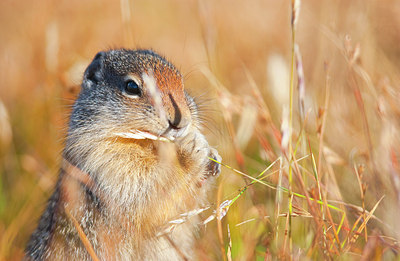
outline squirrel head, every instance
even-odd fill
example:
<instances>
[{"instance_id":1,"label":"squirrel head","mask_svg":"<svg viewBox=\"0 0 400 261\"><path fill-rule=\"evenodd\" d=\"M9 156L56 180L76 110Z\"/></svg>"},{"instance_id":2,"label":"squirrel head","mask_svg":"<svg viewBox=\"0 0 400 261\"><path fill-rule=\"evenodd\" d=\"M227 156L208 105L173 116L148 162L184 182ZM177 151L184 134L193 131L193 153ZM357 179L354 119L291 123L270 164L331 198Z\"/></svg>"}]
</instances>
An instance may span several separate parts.
<instances>
[{"instance_id":1,"label":"squirrel head","mask_svg":"<svg viewBox=\"0 0 400 261\"><path fill-rule=\"evenodd\" d=\"M134 130L146 132L159 137L174 138L184 135L195 119L197 114L197 107L193 99L185 92L182 75L173 65L164 58L150 50L126 50L122 49L98 53L85 71L81 92L75 104L71 117L70 132L78 129L82 132L111 137L114 132L128 132Z\"/></svg>"}]
</instances>

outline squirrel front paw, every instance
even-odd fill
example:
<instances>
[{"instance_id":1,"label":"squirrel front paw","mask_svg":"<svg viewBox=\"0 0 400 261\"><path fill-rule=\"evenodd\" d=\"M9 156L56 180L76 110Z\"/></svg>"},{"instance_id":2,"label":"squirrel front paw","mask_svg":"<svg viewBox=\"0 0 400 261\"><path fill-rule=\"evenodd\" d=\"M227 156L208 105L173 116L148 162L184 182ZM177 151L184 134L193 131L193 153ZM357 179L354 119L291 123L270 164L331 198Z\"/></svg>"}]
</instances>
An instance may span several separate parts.
<instances>
[{"instance_id":1,"label":"squirrel front paw","mask_svg":"<svg viewBox=\"0 0 400 261\"><path fill-rule=\"evenodd\" d=\"M221 162L221 158L216 149L210 147L207 141L204 136L200 132L196 131L195 132L191 132L186 135L185 136L175 140L176 144L181 152L181 156L183 165L189 165L186 163L192 162L191 167L198 169L203 169L203 178L206 178L210 176L218 176L221 170L220 164L214 161ZM211 160L210 158L214 159L215 161Z\"/></svg>"},{"instance_id":2,"label":"squirrel front paw","mask_svg":"<svg viewBox=\"0 0 400 261\"><path fill-rule=\"evenodd\" d=\"M211 175L216 177L220 174L221 170L221 164L217 162L221 162L222 161L222 157L219 155L217 150L213 148L210 148L210 152L208 157L214 159L215 161L209 159L209 162L207 166L207 177Z\"/></svg>"},{"instance_id":3,"label":"squirrel front paw","mask_svg":"<svg viewBox=\"0 0 400 261\"><path fill-rule=\"evenodd\" d=\"M202 163L206 159L209 153L209 146L207 141L204 136L200 132L196 131L196 132L192 131L194 132L190 132L186 135L175 140L175 144L177 145L179 150L183 155L184 157L188 157L193 159L197 161L195 162Z\"/></svg>"}]
</instances>

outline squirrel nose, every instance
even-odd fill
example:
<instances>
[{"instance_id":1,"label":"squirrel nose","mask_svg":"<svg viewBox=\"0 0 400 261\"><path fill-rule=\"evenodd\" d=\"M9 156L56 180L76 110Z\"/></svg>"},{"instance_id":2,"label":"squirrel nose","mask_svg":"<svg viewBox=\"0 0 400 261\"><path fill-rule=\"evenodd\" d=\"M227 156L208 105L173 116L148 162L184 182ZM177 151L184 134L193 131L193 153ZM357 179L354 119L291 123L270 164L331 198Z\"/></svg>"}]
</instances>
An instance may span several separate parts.
<instances>
[{"instance_id":1,"label":"squirrel nose","mask_svg":"<svg viewBox=\"0 0 400 261\"><path fill-rule=\"evenodd\" d=\"M164 134L168 137L171 138L171 137L176 138L183 136L187 133L188 128L187 128L189 124L187 123L183 123L183 125L181 120L180 123L176 125L172 122L169 120L168 119L169 125L169 126L167 130L166 130Z\"/></svg>"},{"instance_id":2,"label":"squirrel nose","mask_svg":"<svg viewBox=\"0 0 400 261\"><path fill-rule=\"evenodd\" d=\"M190 121L190 117L189 108L186 108L186 103L179 106L178 105L175 100L171 94L169 94L169 96L173 110L171 110L168 116L168 121L170 125L170 128L175 129L180 129L184 128L189 125Z\"/></svg>"},{"instance_id":3,"label":"squirrel nose","mask_svg":"<svg viewBox=\"0 0 400 261\"><path fill-rule=\"evenodd\" d=\"M174 98L170 93L169 95L170 101L169 108L170 108L167 113L167 115L169 126L169 132L174 136L179 136L179 135L184 133L190 123L191 120L190 111L187 105L186 106L186 102L184 99L184 103L180 101L179 106L178 105Z\"/></svg>"},{"instance_id":4,"label":"squirrel nose","mask_svg":"<svg viewBox=\"0 0 400 261\"><path fill-rule=\"evenodd\" d=\"M174 121L175 122L171 122L169 119L168 121L171 129L173 129L178 130L182 128L183 127L179 124L180 122L178 123Z\"/></svg>"}]
</instances>

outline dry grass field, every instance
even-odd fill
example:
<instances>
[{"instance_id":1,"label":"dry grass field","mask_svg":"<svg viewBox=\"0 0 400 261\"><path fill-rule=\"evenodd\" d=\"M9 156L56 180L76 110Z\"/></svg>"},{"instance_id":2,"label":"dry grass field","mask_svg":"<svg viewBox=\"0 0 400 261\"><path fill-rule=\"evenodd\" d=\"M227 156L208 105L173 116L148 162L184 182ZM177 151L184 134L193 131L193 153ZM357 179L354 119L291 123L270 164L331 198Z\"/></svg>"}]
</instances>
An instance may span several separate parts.
<instances>
[{"instance_id":1,"label":"dry grass field","mask_svg":"<svg viewBox=\"0 0 400 261\"><path fill-rule=\"evenodd\" d=\"M393 0L302 0L299 10L290 0L215 1L143 0L99 1L1 0L0 6L0 260L19 260L56 181L70 107L78 91L83 71L98 51L113 48L152 48L172 61L185 75L186 87L192 94L205 97L204 114L207 120L205 131L211 144L218 149L223 158L224 167L210 199L209 209L200 214L202 220L208 222L200 227L195 253L199 260L254 260L291 259L390 260L399 259L400 215L400 2ZM214 209L219 218L209 221Z\"/></svg>"}]
</instances>

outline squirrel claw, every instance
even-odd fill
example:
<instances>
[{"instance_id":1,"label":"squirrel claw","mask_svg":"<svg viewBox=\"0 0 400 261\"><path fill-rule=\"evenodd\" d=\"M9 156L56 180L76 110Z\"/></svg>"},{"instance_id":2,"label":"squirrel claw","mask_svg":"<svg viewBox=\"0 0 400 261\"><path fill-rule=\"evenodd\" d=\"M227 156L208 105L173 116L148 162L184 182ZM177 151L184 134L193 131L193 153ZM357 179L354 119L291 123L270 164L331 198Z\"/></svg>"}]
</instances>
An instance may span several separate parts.
<instances>
[{"instance_id":1,"label":"squirrel claw","mask_svg":"<svg viewBox=\"0 0 400 261\"><path fill-rule=\"evenodd\" d=\"M220 174L221 170L221 164L217 163L216 161L221 162L222 158L214 148L211 148L210 150L209 157L215 160L214 161L210 160L207 166L207 177L209 176L213 176L217 177Z\"/></svg>"}]
</instances>

